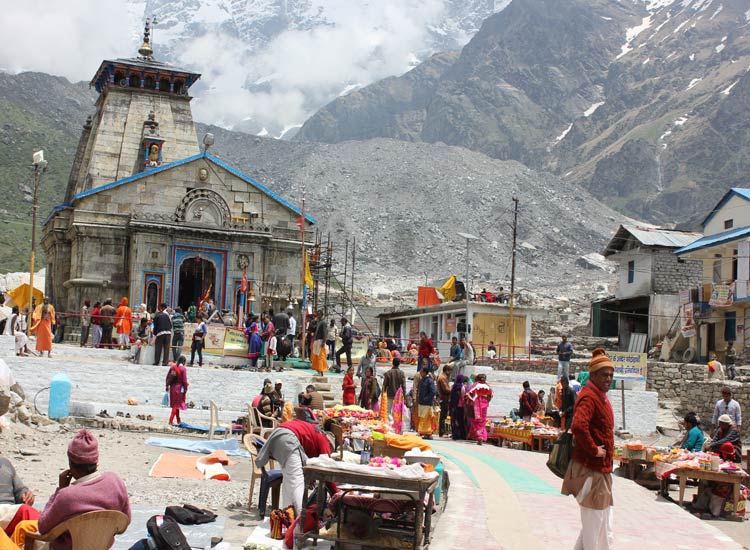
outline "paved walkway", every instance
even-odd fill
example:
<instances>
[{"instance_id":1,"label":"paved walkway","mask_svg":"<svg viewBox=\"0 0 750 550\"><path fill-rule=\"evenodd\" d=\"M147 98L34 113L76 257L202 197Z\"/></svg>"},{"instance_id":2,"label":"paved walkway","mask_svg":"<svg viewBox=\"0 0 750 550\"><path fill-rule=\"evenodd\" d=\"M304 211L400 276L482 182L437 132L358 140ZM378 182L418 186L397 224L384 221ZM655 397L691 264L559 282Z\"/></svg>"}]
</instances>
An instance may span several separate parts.
<instances>
[{"instance_id":1,"label":"paved walkway","mask_svg":"<svg viewBox=\"0 0 750 550\"><path fill-rule=\"evenodd\" d=\"M432 447L446 458L451 481L448 504L444 515L439 522L431 546L431 550L466 550L469 540L473 550L573 548L580 529L579 509L573 498L564 496L559 493L561 481L546 468L546 455L485 445L481 447L465 442L437 440ZM657 497L655 493L623 478L614 477L615 519L615 544L618 549L740 550L742 546L708 522L698 519L676 505Z\"/></svg>"}]
</instances>

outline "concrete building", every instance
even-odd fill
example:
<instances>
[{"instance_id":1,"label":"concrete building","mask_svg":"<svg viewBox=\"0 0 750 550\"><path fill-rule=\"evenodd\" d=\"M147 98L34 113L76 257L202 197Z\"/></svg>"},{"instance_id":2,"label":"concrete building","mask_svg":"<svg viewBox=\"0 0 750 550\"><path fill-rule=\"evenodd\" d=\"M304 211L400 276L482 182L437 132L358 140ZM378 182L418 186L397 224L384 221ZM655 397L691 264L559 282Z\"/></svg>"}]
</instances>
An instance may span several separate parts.
<instances>
[{"instance_id":1,"label":"concrete building","mask_svg":"<svg viewBox=\"0 0 750 550\"><path fill-rule=\"evenodd\" d=\"M473 342L477 357L484 356L490 341L494 342L499 356L508 356L509 345L514 347L514 355L527 355L531 337L531 321L545 319L547 314L543 310L521 306L516 306L513 313L514 339L510 341L510 324L509 305L505 303L492 303L473 301L458 301L383 313L379 315L379 334L391 336L401 341L405 349L407 341L418 341L420 332L424 331L433 341L442 358L446 359L449 355L451 337L466 334L469 341ZM467 308L469 322L466 326Z\"/></svg>"},{"instance_id":2,"label":"concrete building","mask_svg":"<svg viewBox=\"0 0 750 550\"><path fill-rule=\"evenodd\" d=\"M290 299L301 298L301 223L311 227L315 220L288 201L200 147L192 119L189 88L201 76L154 60L147 27L139 58L104 60L90 83L99 93L95 112L85 124L72 167L64 203L55 208L44 225L42 242L47 258L46 293L60 311L77 311L85 298L128 297L133 304L144 303L153 311L161 301L185 308L207 295L220 308L249 310L254 306L241 290L244 276L249 282L250 294L263 309L285 307Z\"/></svg>"},{"instance_id":3,"label":"concrete building","mask_svg":"<svg viewBox=\"0 0 750 550\"><path fill-rule=\"evenodd\" d=\"M702 266L702 277L701 284L683 287L692 305L695 333L690 339L691 345L698 356L705 359L713 352L717 352L721 360L728 341L736 342L735 348L739 354L747 351L750 346L750 312L748 308L750 304L750 189L732 188L723 197L702 222L704 237L676 251L676 255L682 259L700 261Z\"/></svg>"},{"instance_id":4,"label":"concrete building","mask_svg":"<svg viewBox=\"0 0 750 550\"><path fill-rule=\"evenodd\" d=\"M618 282L615 295L592 303L592 336L619 337L620 349L641 352L647 349L630 349L632 334L643 334L648 336L644 346L650 345L661 339L671 330L679 328L680 303L679 291L700 282L703 266L697 261L677 259L673 251L700 238L703 234L665 229L648 225L622 224L601 254L617 263ZM640 340L636 346L641 347Z\"/></svg>"}]
</instances>

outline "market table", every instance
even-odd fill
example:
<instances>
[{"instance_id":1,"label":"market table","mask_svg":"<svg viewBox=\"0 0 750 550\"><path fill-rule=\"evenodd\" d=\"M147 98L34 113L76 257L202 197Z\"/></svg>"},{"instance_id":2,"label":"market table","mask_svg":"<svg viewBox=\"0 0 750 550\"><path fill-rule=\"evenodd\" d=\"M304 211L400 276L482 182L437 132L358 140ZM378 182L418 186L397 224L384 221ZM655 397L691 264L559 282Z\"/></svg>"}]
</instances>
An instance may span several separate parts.
<instances>
[{"instance_id":1,"label":"market table","mask_svg":"<svg viewBox=\"0 0 750 550\"><path fill-rule=\"evenodd\" d=\"M527 448L532 448L533 440L532 430L528 429L513 428L507 427L493 427L489 439L498 439L501 446L504 440L520 442L524 444Z\"/></svg>"},{"instance_id":2,"label":"market table","mask_svg":"<svg viewBox=\"0 0 750 550\"><path fill-rule=\"evenodd\" d=\"M628 470L628 476L630 480L635 481L635 477L636 467L643 467L647 468L654 465L654 461L652 460L636 458L616 457L615 459L622 465L626 465Z\"/></svg>"},{"instance_id":3,"label":"market table","mask_svg":"<svg viewBox=\"0 0 750 550\"><path fill-rule=\"evenodd\" d=\"M743 520L735 514L740 500L740 486L744 479L748 477L748 473L741 469L736 470L735 472L704 470L692 468L679 468L669 471L667 475L660 476L662 487L662 494L668 494L668 485L669 475L675 475L679 481L679 505L683 504L684 495L687 478L710 481L733 484L733 499L734 510L728 518L737 521ZM658 465L663 463L657 462L654 467L658 470Z\"/></svg>"},{"instance_id":4,"label":"market table","mask_svg":"<svg viewBox=\"0 0 750 550\"><path fill-rule=\"evenodd\" d=\"M543 443L548 440L551 450L551 445L553 445L558 438L560 434L532 434L532 450L540 452L546 452Z\"/></svg>"},{"instance_id":5,"label":"market table","mask_svg":"<svg viewBox=\"0 0 750 550\"><path fill-rule=\"evenodd\" d=\"M414 537L413 550L426 548L430 539L432 512L434 504L434 493L440 479L436 476L432 479L408 479L387 477L379 475L375 472L371 474L333 470L324 466L307 464L304 468L305 486L303 502L308 502L308 489L314 482L318 482L317 503L316 509L319 518L322 518L325 506L325 494L324 483L336 483L345 494L351 491L360 490L406 496L413 501L415 509L415 522L409 535ZM342 505L337 515L337 529L335 537L321 534L317 528L301 534L298 540L302 541L308 538L329 540L339 543L352 541L341 537L342 513ZM376 548L394 548L402 550L402 546L384 546L367 543L366 546ZM302 525L307 510L302 510ZM424 505L425 497L428 497L428 505Z\"/></svg>"}]
</instances>

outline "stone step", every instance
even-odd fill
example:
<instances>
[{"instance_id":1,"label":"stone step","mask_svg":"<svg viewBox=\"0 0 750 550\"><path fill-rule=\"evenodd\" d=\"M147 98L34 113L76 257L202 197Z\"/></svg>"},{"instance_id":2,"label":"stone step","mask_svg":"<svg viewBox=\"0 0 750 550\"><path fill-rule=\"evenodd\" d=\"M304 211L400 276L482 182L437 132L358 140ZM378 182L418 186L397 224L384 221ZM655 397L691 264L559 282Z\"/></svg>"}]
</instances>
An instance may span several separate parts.
<instances>
[{"instance_id":1,"label":"stone step","mask_svg":"<svg viewBox=\"0 0 750 550\"><path fill-rule=\"evenodd\" d=\"M335 395L333 393L327 392L320 392L324 400L333 400L335 399Z\"/></svg>"},{"instance_id":2,"label":"stone step","mask_svg":"<svg viewBox=\"0 0 750 550\"><path fill-rule=\"evenodd\" d=\"M312 376L311 379L311 383L316 384L324 384L328 383L328 377L322 376Z\"/></svg>"},{"instance_id":3,"label":"stone step","mask_svg":"<svg viewBox=\"0 0 750 550\"><path fill-rule=\"evenodd\" d=\"M331 392L331 385L329 384L315 383L316 390L320 392Z\"/></svg>"}]
</instances>

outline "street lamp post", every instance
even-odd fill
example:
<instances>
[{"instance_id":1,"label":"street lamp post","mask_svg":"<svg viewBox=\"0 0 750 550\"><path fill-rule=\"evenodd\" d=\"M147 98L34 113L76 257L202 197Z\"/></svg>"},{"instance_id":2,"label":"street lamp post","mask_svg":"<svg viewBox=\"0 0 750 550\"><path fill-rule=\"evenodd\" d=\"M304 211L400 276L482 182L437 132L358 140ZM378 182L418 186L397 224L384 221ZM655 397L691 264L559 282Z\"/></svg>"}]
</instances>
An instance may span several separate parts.
<instances>
[{"instance_id":1,"label":"street lamp post","mask_svg":"<svg viewBox=\"0 0 750 550\"><path fill-rule=\"evenodd\" d=\"M466 302L466 318L465 329L467 341L469 340L469 329L470 325L469 320L469 305L471 292L470 291L470 286L469 271L470 267L469 262L469 251L470 241L480 239L472 234L458 232L458 236L466 239L466 263L465 280Z\"/></svg>"},{"instance_id":2,"label":"street lamp post","mask_svg":"<svg viewBox=\"0 0 750 550\"><path fill-rule=\"evenodd\" d=\"M38 204L37 201L39 183L41 176L47 169L47 162L44 158L44 150L38 150L33 153L32 158L33 160L32 167L34 183L33 190L32 225L30 264L29 295L29 314L33 314L33 299L35 259L36 229L36 224ZM30 330L32 323L27 318L27 334Z\"/></svg>"}]
</instances>

